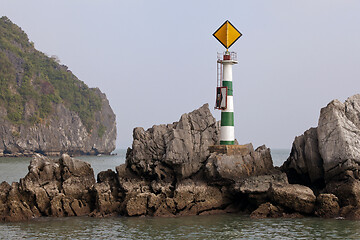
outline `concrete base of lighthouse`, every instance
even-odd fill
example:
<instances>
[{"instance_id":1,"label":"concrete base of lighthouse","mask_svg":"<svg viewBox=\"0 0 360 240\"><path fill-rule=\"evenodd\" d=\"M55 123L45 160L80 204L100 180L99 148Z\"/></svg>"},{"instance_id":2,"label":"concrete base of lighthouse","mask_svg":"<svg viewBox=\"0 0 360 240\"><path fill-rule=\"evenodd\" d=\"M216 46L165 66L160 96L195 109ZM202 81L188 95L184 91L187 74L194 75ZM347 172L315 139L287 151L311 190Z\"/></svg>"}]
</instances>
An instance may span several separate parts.
<instances>
[{"instance_id":1,"label":"concrete base of lighthouse","mask_svg":"<svg viewBox=\"0 0 360 240\"><path fill-rule=\"evenodd\" d=\"M244 155L250 154L251 149L253 149L252 145L250 142L249 144L241 145L215 145L209 146L209 149L210 153L217 152L215 153L225 154L229 156L234 155L239 155L237 154Z\"/></svg>"}]
</instances>

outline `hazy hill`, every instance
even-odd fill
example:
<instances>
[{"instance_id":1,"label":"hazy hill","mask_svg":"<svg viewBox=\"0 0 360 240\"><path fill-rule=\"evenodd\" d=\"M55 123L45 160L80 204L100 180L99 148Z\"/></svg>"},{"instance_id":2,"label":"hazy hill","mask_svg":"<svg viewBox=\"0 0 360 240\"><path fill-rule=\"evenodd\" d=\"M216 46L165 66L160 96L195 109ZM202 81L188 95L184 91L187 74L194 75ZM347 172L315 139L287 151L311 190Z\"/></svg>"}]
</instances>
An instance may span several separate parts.
<instances>
[{"instance_id":1,"label":"hazy hill","mask_svg":"<svg viewBox=\"0 0 360 240\"><path fill-rule=\"evenodd\" d=\"M116 129L115 116L104 94L98 89L90 88L69 71L67 67L59 64L55 57L49 57L34 48L34 44L30 42L25 32L6 17L1 17L0 22L0 136L2 140L0 144L0 153L17 155L39 152L47 154L57 154L64 152L79 154L86 154L109 153L115 149Z\"/></svg>"}]
</instances>

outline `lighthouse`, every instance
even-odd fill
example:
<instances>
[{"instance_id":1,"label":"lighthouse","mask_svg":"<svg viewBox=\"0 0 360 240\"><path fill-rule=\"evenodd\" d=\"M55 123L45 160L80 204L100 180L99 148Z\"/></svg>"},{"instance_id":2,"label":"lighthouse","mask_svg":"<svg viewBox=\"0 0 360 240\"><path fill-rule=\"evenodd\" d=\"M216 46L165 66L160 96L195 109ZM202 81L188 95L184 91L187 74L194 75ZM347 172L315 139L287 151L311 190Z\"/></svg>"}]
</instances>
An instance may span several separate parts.
<instances>
[{"instance_id":1,"label":"lighthouse","mask_svg":"<svg viewBox=\"0 0 360 240\"><path fill-rule=\"evenodd\" d=\"M232 66L237 63L237 54L228 50L242 35L228 20L222 25L221 25L213 35L226 49L226 51L222 53L218 54L217 65L217 78L216 99L216 103L215 108L221 110L220 144L221 145L234 145L235 141L234 126L234 108L233 99L234 95L233 86L233 81Z\"/></svg>"}]
</instances>

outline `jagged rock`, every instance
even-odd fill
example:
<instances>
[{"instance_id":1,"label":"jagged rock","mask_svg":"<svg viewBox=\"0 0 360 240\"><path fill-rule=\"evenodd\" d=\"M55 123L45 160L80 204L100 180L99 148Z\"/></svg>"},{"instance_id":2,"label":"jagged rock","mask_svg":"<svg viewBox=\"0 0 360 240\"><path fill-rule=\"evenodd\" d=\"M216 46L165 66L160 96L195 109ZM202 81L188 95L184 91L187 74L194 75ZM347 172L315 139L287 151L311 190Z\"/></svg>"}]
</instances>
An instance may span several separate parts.
<instances>
[{"instance_id":1,"label":"jagged rock","mask_svg":"<svg viewBox=\"0 0 360 240\"><path fill-rule=\"evenodd\" d=\"M0 187L5 192L0 197L0 213L15 209L24 219L36 216L76 216L89 214L93 216L107 216L115 214L123 214L129 216L169 216L202 215L243 210L256 209L263 203L270 200L279 209L290 209L290 212L307 210L316 201L310 202L311 194L299 186L289 185L286 175L273 167L270 150L263 145L254 151L252 145L233 147L234 152L214 153L210 156L209 146L218 142L218 126L206 105L190 113L182 115L180 121L172 124L156 126L145 131L140 128L135 129L133 148L128 150L125 164L116 167L116 173L111 170L99 172L96 183L90 165L64 155L57 161L38 155L31 161L29 172L16 187L20 197L18 202L23 202L22 208L9 207L9 196L13 188L4 183ZM268 216L275 216L276 211L272 208ZM282 216L294 216L286 213Z\"/></svg>"},{"instance_id":2,"label":"jagged rock","mask_svg":"<svg viewBox=\"0 0 360 240\"><path fill-rule=\"evenodd\" d=\"M205 172L209 181L223 185L226 184L231 184L241 180L250 176L258 175L262 175L271 173L274 169L270 152L270 150L264 146L259 147L254 151L252 144L248 144L243 146L247 148L247 150L235 155L231 155L223 154L215 152L211 154L206 164Z\"/></svg>"},{"instance_id":3,"label":"jagged rock","mask_svg":"<svg viewBox=\"0 0 360 240\"><path fill-rule=\"evenodd\" d=\"M20 185L22 190L30 194L30 199L34 201L40 212L45 215L50 215L50 200L60 193L61 189L61 171L60 164L59 160L53 160L37 154L31 161L29 167L28 166L29 172L24 178L20 179Z\"/></svg>"},{"instance_id":4,"label":"jagged rock","mask_svg":"<svg viewBox=\"0 0 360 240\"><path fill-rule=\"evenodd\" d=\"M242 179L234 184L232 190L239 193L246 194L263 193L267 193L272 185L287 185L288 183L287 177L285 173L277 173L269 175L251 176L247 178Z\"/></svg>"},{"instance_id":5,"label":"jagged rock","mask_svg":"<svg viewBox=\"0 0 360 240\"><path fill-rule=\"evenodd\" d=\"M347 205L358 206L360 202L360 181L352 178L347 179L349 180L343 181L332 181L327 184L326 187L327 192L335 195L338 197L340 206L342 207Z\"/></svg>"},{"instance_id":6,"label":"jagged rock","mask_svg":"<svg viewBox=\"0 0 360 240\"><path fill-rule=\"evenodd\" d=\"M318 149L318 145L317 128L310 128L309 130L305 131L303 135L296 137L293 143L292 149L289 157L282 167L282 170L286 172L288 176L290 183L300 183L306 185L311 185L316 184L322 186L324 181L324 176L323 161Z\"/></svg>"},{"instance_id":7,"label":"jagged rock","mask_svg":"<svg viewBox=\"0 0 360 240\"><path fill-rule=\"evenodd\" d=\"M340 207L338 202L338 198L333 194L319 194L317 197L316 201L315 210L315 215L320 217L329 218L335 217L339 215Z\"/></svg>"},{"instance_id":8,"label":"jagged rock","mask_svg":"<svg viewBox=\"0 0 360 240\"><path fill-rule=\"evenodd\" d=\"M23 194L20 193L19 188L19 184L15 182L12 185L7 197L7 204L8 212L5 212L6 215L2 217L6 221L19 221L28 220L40 216L39 212L37 211L36 207L31 207L24 198Z\"/></svg>"},{"instance_id":9,"label":"jagged rock","mask_svg":"<svg viewBox=\"0 0 360 240\"><path fill-rule=\"evenodd\" d=\"M278 172L270 175L251 176L247 178L244 178L232 185L231 192L241 194L242 197L247 195L248 200L248 204L250 208L257 207L266 202L270 201L268 193L272 185L287 185L288 183L287 177L285 173Z\"/></svg>"},{"instance_id":10,"label":"jagged rock","mask_svg":"<svg viewBox=\"0 0 360 240\"><path fill-rule=\"evenodd\" d=\"M91 211L89 204L82 200L75 199L66 195L62 193L60 193L52 199L50 203L51 207L51 216L56 217L78 216L81 216L88 215Z\"/></svg>"},{"instance_id":11,"label":"jagged rock","mask_svg":"<svg viewBox=\"0 0 360 240\"><path fill-rule=\"evenodd\" d=\"M313 213L315 205L316 198L312 190L308 187L300 185L294 184L289 184L287 185L272 185L269 191L270 197L273 203L287 208L297 212L309 214Z\"/></svg>"},{"instance_id":12,"label":"jagged rock","mask_svg":"<svg viewBox=\"0 0 360 240\"><path fill-rule=\"evenodd\" d=\"M216 144L218 140L218 128L214 118L209 111L208 104L206 104L190 113L182 115L179 121L172 124L164 125L154 126L146 131L141 128L135 128L133 134L134 141L131 149L129 149L126 160L131 169L139 175L146 176L151 179L156 179L165 180L171 183L173 176L180 180L188 177L199 171L202 164L209 156L208 146Z\"/></svg>"},{"instance_id":13,"label":"jagged rock","mask_svg":"<svg viewBox=\"0 0 360 240\"><path fill-rule=\"evenodd\" d=\"M317 192L331 193L338 197L340 207L351 206L358 207L360 199L360 186L359 182L360 178L360 141L358 140L360 135L360 95L358 94L348 98L343 104L337 100L333 100L325 107L321 109L318 127L310 129L301 136L295 139L290 157L281 169L287 173L290 183L306 184L312 188Z\"/></svg>"},{"instance_id":14,"label":"jagged rock","mask_svg":"<svg viewBox=\"0 0 360 240\"><path fill-rule=\"evenodd\" d=\"M94 185L93 190L95 194L95 202L96 212L92 213L93 216L105 216L112 215L116 213L120 213L120 208L122 197L122 195L120 191L120 187L116 173L109 169L109 170L98 173L98 182Z\"/></svg>"},{"instance_id":15,"label":"jagged rock","mask_svg":"<svg viewBox=\"0 0 360 240\"><path fill-rule=\"evenodd\" d=\"M130 216L150 215L154 216L199 215L229 211L234 211L236 204L232 204L233 197L230 186L239 180L244 179L250 176L276 172L273 166L271 157L270 150L263 145L254 151L251 144L242 147L237 155L213 153L210 158L209 146L216 144L218 140L218 125L206 105L188 114L183 114L179 122L173 124L154 126L146 131L141 128L134 128L132 149L128 149L125 164L116 168L120 188L124 194L124 199L120 207L122 212ZM267 190L271 182L276 181L277 177L267 182Z\"/></svg>"},{"instance_id":16,"label":"jagged rock","mask_svg":"<svg viewBox=\"0 0 360 240\"><path fill-rule=\"evenodd\" d=\"M287 172L290 183L297 183L313 185L320 181L323 186L328 182L346 179L348 175L359 180L360 160L360 143L358 139L360 135L360 95L358 94L348 98L343 104L339 100L334 100L325 107L321 109L318 127L309 129L301 136L295 138L295 139L290 157L282 167L283 171Z\"/></svg>"},{"instance_id":17,"label":"jagged rock","mask_svg":"<svg viewBox=\"0 0 360 240\"><path fill-rule=\"evenodd\" d=\"M188 179L182 181L177 184L174 194L174 201L179 215L196 215L206 211L217 209L223 209L230 205L231 201L216 187L207 185L205 182L195 182L192 180Z\"/></svg>"},{"instance_id":18,"label":"jagged rock","mask_svg":"<svg viewBox=\"0 0 360 240\"><path fill-rule=\"evenodd\" d=\"M335 177L342 177L341 175L348 170L352 171L357 178L359 178L360 160L360 142L358 139L360 135L360 95L358 94L349 98L343 103L337 100L334 100L321 110L318 127L317 129L319 145L319 151L324 162L325 180L329 181L331 179Z\"/></svg>"},{"instance_id":19,"label":"jagged rock","mask_svg":"<svg viewBox=\"0 0 360 240\"><path fill-rule=\"evenodd\" d=\"M7 197L11 189L11 186L5 181L0 184L0 222L5 220L4 218L7 214L8 210L7 203Z\"/></svg>"},{"instance_id":20,"label":"jagged rock","mask_svg":"<svg viewBox=\"0 0 360 240\"><path fill-rule=\"evenodd\" d=\"M64 153L60 159L60 164L62 168L62 189L65 195L68 197L76 199L83 200L86 202L91 202L91 197L89 191L95 183L94 173L89 163L82 161L74 159L65 154Z\"/></svg>"},{"instance_id":21,"label":"jagged rock","mask_svg":"<svg viewBox=\"0 0 360 240\"><path fill-rule=\"evenodd\" d=\"M283 217L283 214L284 210L280 207L272 205L270 202L266 202L266 203L261 204L257 209L250 214L250 217L255 219L264 218L274 218Z\"/></svg>"},{"instance_id":22,"label":"jagged rock","mask_svg":"<svg viewBox=\"0 0 360 240\"><path fill-rule=\"evenodd\" d=\"M90 164L79 160L73 159L65 154L58 160L50 159L46 157L36 154L28 166L29 172L25 177L20 179L20 183L13 183L11 187L8 183L1 183L0 188L1 192L0 197L0 220L11 221L19 221L41 216L55 216L59 217L66 216L80 216L89 214L93 208L93 204L92 194L90 191L95 183L94 174Z\"/></svg>"},{"instance_id":23,"label":"jagged rock","mask_svg":"<svg viewBox=\"0 0 360 240\"><path fill-rule=\"evenodd\" d=\"M147 213L148 205L148 198L150 194L151 193L137 193L139 194L135 194L127 195L127 199L125 199L125 206L126 214L129 216L137 216L146 215Z\"/></svg>"},{"instance_id":24,"label":"jagged rock","mask_svg":"<svg viewBox=\"0 0 360 240\"><path fill-rule=\"evenodd\" d=\"M153 216L164 217L171 217L175 215L176 214L176 210L174 200L173 198L164 197L163 195L158 195L157 198L162 200L159 204L154 213L153 212Z\"/></svg>"},{"instance_id":25,"label":"jagged rock","mask_svg":"<svg viewBox=\"0 0 360 240\"><path fill-rule=\"evenodd\" d=\"M75 216L85 216L91 213L92 207L90 206L91 202L89 203L84 200L76 199L70 199L72 200L70 204L71 208L74 212Z\"/></svg>"},{"instance_id":26,"label":"jagged rock","mask_svg":"<svg viewBox=\"0 0 360 240\"><path fill-rule=\"evenodd\" d=\"M50 210L51 216L56 217L75 216L75 214L72 208L71 207L71 199L65 196L65 194L61 193L60 193L53 198L52 198L50 203L51 207L51 212Z\"/></svg>"},{"instance_id":27,"label":"jagged rock","mask_svg":"<svg viewBox=\"0 0 360 240\"><path fill-rule=\"evenodd\" d=\"M150 192L150 183L141 177L133 173L129 170L125 164L119 165L121 166L116 167L117 175L120 188L124 191L125 194L130 193L136 192L139 193L146 192Z\"/></svg>"},{"instance_id":28,"label":"jagged rock","mask_svg":"<svg viewBox=\"0 0 360 240\"><path fill-rule=\"evenodd\" d=\"M63 194L68 199L77 199L82 202L79 205L77 212L83 215L84 210L78 209L83 207L87 210L88 208L86 202L91 203L91 197L89 191L91 187L95 184L94 174L90 164L82 161L70 158L68 155L64 154L59 160L55 160L39 155L37 155L30 161L29 172L24 178L20 179L21 190L30 194L30 201L34 201L40 212L45 215L52 215L51 208L51 201L59 195ZM65 212L61 211L57 211L56 215L63 216L65 213L67 217L72 215L71 211ZM56 206L52 208L57 210L59 200L64 202L63 198L58 197L58 201L53 201Z\"/></svg>"}]
</instances>

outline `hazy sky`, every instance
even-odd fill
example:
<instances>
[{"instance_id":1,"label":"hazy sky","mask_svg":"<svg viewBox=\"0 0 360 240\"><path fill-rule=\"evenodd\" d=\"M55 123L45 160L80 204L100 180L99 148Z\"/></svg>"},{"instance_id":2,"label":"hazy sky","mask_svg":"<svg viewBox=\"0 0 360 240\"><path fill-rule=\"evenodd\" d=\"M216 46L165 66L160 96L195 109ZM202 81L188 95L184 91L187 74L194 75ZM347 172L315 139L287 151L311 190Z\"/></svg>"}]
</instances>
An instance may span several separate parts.
<instances>
[{"instance_id":1,"label":"hazy sky","mask_svg":"<svg viewBox=\"0 0 360 240\"><path fill-rule=\"evenodd\" d=\"M214 110L216 79L216 55L225 49L211 34L227 19L244 34L230 49L237 52L239 64L233 67L235 122L235 134L240 144L252 142L255 147L264 144L272 148L290 148L294 137L317 125L320 109L333 99L344 101L347 97L360 92L360 0L277 0L197 1L101 0L64 0L60 1L38 0L0 0L0 15L6 15L26 32L37 49L49 55L56 55L80 79L92 87L98 87L106 94L117 117L118 138L117 143L118 148L131 147L133 127L141 126L147 129L153 125L178 121L181 115L208 103L215 117L219 120L220 112Z\"/></svg>"}]
</instances>

